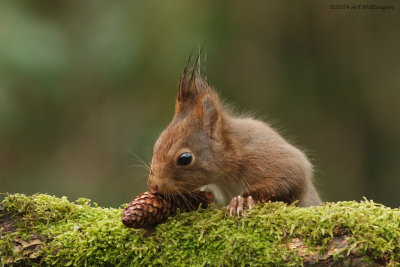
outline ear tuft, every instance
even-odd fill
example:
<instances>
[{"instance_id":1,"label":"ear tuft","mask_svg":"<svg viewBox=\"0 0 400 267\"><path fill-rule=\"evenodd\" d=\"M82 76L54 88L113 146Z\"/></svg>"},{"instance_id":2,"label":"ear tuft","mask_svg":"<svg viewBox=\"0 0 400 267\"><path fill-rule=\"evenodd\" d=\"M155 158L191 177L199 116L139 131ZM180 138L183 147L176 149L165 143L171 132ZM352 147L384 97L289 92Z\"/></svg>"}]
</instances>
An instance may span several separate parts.
<instances>
[{"instance_id":1,"label":"ear tuft","mask_svg":"<svg viewBox=\"0 0 400 267\"><path fill-rule=\"evenodd\" d=\"M202 47L199 52L193 65L191 67L190 64L191 64L192 52L190 54L182 75L179 81L176 108L176 112L180 110L186 103L187 106L189 102L193 104L193 100L199 95L200 95L203 90L208 87L207 81L203 79L202 74L201 61Z\"/></svg>"}]
</instances>

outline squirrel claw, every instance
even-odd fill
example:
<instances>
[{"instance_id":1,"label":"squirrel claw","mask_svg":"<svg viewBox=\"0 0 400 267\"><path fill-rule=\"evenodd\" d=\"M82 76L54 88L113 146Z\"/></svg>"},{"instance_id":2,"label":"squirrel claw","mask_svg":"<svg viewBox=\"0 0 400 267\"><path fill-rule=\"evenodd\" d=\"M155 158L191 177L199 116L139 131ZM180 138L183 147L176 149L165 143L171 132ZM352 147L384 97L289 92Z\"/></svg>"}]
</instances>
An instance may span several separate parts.
<instances>
[{"instance_id":1,"label":"squirrel claw","mask_svg":"<svg viewBox=\"0 0 400 267\"><path fill-rule=\"evenodd\" d=\"M231 217L234 213L237 213L238 216L242 216L244 207L248 207L250 210L254 205L254 201L252 197L251 196L247 197L243 197L239 195L232 199L227 207L227 211L228 209Z\"/></svg>"}]
</instances>

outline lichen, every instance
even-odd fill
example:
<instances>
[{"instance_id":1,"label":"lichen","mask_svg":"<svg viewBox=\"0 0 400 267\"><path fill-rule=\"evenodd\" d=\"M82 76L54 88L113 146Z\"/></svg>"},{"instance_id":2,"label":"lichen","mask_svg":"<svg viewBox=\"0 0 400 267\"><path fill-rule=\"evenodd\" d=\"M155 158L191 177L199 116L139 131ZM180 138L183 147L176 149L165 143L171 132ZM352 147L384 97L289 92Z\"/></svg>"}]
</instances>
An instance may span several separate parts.
<instances>
[{"instance_id":1,"label":"lichen","mask_svg":"<svg viewBox=\"0 0 400 267\"><path fill-rule=\"evenodd\" d=\"M106 265L193 265L198 266L235 265L301 265L303 261L302 256L287 245L293 238L301 238L310 250L326 251L335 234L344 233L348 234L348 246L336 253L335 258L340 260L354 249L367 260L375 261L384 259L394 264L400 264L400 211L377 204L372 201L327 203L317 207L302 208L277 202L256 206L242 217L230 217L228 211L213 206L193 212L181 213L160 224L152 230L126 228L120 221L122 208L102 208L86 199L69 202L66 197L59 198L43 194L28 196L21 194L7 195L2 204L3 212L15 214L16 232L4 232L0 241L1 263L24 263L30 265L77 265L81 266ZM26 257L26 249L32 246L41 246L32 256ZM19 249L15 249L15 240L25 240Z\"/></svg>"}]
</instances>

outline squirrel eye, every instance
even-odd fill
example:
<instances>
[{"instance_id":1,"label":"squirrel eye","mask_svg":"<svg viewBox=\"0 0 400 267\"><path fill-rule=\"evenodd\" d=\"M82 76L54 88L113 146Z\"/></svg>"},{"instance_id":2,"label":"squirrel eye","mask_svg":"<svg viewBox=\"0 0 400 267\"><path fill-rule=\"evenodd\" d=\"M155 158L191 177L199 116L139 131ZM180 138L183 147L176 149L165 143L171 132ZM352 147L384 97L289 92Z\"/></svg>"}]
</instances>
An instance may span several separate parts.
<instances>
[{"instance_id":1,"label":"squirrel eye","mask_svg":"<svg viewBox=\"0 0 400 267\"><path fill-rule=\"evenodd\" d=\"M192 157L191 153L187 152L184 152L186 153L182 153L178 158L178 162L177 160L178 165L187 165L192 161Z\"/></svg>"}]
</instances>

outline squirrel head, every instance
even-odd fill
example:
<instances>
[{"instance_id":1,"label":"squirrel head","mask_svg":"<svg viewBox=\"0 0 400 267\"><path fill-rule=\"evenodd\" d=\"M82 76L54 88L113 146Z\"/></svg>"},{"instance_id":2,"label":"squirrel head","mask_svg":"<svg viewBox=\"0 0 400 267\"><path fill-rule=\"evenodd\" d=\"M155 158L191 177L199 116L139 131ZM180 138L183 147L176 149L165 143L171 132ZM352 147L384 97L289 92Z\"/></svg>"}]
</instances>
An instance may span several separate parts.
<instances>
[{"instance_id":1,"label":"squirrel head","mask_svg":"<svg viewBox=\"0 0 400 267\"><path fill-rule=\"evenodd\" d=\"M224 148L222 107L218 95L208 84L206 80L201 77L200 64L200 53L196 60L195 65L188 70L188 66L186 66L179 82L177 98L175 106L175 113L173 119L167 127L161 134L154 146L150 172L148 180L148 186L152 192L158 192L163 194L174 193L187 193L207 184L212 183L216 179L224 160L222 155ZM189 56L188 64L191 61Z\"/></svg>"}]
</instances>

